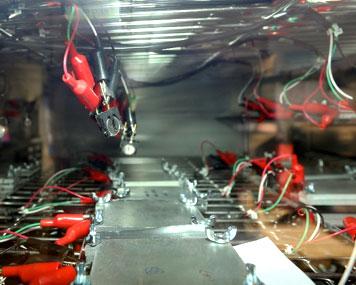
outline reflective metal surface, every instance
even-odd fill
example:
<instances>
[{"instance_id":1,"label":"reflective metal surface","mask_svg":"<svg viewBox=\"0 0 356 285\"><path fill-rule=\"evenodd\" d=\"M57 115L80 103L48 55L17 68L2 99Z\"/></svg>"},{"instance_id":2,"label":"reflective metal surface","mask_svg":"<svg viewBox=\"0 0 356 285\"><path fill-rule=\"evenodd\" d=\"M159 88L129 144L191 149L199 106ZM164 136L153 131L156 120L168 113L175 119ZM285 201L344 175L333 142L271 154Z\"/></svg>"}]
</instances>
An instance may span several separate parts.
<instances>
[{"instance_id":1,"label":"reflective metal surface","mask_svg":"<svg viewBox=\"0 0 356 285\"><path fill-rule=\"evenodd\" d=\"M221 284L242 285L244 281L246 274L245 266L241 260L234 252L231 245L223 245L212 243L204 239L185 239L163 238L156 238L147 240L135 239L106 241L99 245L93 263L93 268L91 272L91 281L93 285L106 283L104 284L168 284L181 285L190 284Z\"/></svg>"}]
</instances>

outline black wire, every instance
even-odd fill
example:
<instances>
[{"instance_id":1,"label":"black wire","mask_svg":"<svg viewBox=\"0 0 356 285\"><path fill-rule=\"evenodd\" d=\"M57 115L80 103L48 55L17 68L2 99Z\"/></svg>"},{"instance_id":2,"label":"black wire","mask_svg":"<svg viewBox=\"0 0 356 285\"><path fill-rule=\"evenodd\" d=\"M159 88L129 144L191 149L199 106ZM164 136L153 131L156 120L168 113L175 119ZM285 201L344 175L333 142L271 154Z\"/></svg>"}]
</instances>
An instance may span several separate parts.
<instances>
[{"instance_id":1,"label":"black wire","mask_svg":"<svg viewBox=\"0 0 356 285\"><path fill-rule=\"evenodd\" d=\"M321 224L324 228L325 226L325 221L323 216L320 211L316 208L312 206L308 205L306 205L302 207L299 208L303 208L307 209L320 216L321 220Z\"/></svg>"},{"instance_id":2,"label":"black wire","mask_svg":"<svg viewBox=\"0 0 356 285\"><path fill-rule=\"evenodd\" d=\"M224 51L244 44L252 41L261 40L259 41L265 40L267 41L272 39L274 40L278 40L281 38L287 39L293 42L294 44L299 45L314 52L317 55L324 57L324 55L317 49L313 46L306 43L300 40L285 36L282 35L271 38L266 35L251 34L247 35L243 35L238 41L236 41L233 45L226 47L215 53L217 55L209 60L207 60L199 65L196 69L190 70L188 72L172 77L164 79L159 81L151 82L137 81L132 79L128 79L128 82L136 87L153 87L169 85L187 79L200 72L204 70L217 62L218 62ZM241 60L230 61L232 62L246 64L246 62Z\"/></svg>"}]
</instances>

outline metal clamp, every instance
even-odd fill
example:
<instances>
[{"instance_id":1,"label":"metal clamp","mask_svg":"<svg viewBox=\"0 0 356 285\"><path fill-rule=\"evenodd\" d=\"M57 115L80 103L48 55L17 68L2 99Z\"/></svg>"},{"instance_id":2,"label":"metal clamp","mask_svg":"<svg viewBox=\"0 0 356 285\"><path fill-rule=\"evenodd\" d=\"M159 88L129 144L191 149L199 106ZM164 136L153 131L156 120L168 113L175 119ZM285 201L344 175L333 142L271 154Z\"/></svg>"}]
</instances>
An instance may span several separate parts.
<instances>
[{"instance_id":1,"label":"metal clamp","mask_svg":"<svg viewBox=\"0 0 356 285\"><path fill-rule=\"evenodd\" d=\"M104 219L103 216L103 209L95 209L95 213L94 218L93 220L95 224L102 224Z\"/></svg>"},{"instance_id":2,"label":"metal clamp","mask_svg":"<svg viewBox=\"0 0 356 285\"><path fill-rule=\"evenodd\" d=\"M81 262L77 264L76 268L77 274L76 278L73 283L75 285L90 285L90 281L89 277L86 272L87 265L83 262Z\"/></svg>"},{"instance_id":3,"label":"metal clamp","mask_svg":"<svg viewBox=\"0 0 356 285\"><path fill-rule=\"evenodd\" d=\"M210 215L209 218L207 218L201 221L198 220L197 217L193 216L191 218L191 223L194 224L201 224L205 226L207 228L211 228L215 226L216 220L216 216L214 215Z\"/></svg>"},{"instance_id":4,"label":"metal clamp","mask_svg":"<svg viewBox=\"0 0 356 285\"><path fill-rule=\"evenodd\" d=\"M124 178L125 177L123 172L116 173L119 171L111 171L113 172L109 173L109 176L112 182L113 196L114 198L118 198L120 199L128 197L130 193L130 190L126 185Z\"/></svg>"},{"instance_id":5,"label":"metal clamp","mask_svg":"<svg viewBox=\"0 0 356 285\"><path fill-rule=\"evenodd\" d=\"M114 197L117 198L121 199L126 198L130 195L130 191L131 192L129 188L125 186L118 188L114 190Z\"/></svg>"},{"instance_id":6,"label":"metal clamp","mask_svg":"<svg viewBox=\"0 0 356 285\"><path fill-rule=\"evenodd\" d=\"M229 243L236 237L237 233L237 228L234 226L229 226L226 231L222 233L218 232L218 233L213 230L212 228L208 227L205 230L206 237L211 241L220 244L224 244Z\"/></svg>"},{"instance_id":7,"label":"metal clamp","mask_svg":"<svg viewBox=\"0 0 356 285\"><path fill-rule=\"evenodd\" d=\"M97 246L100 242L100 236L97 234L95 225L93 223L90 228L90 231L86 239L87 244L93 247Z\"/></svg>"},{"instance_id":8,"label":"metal clamp","mask_svg":"<svg viewBox=\"0 0 356 285\"><path fill-rule=\"evenodd\" d=\"M97 203L95 204L105 204L110 202L112 197L112 194L110 193L105 194L103 197L98 197L95 192L94 194L93 192L92 196L93 200Z\"/></svg>"}]
</instances>

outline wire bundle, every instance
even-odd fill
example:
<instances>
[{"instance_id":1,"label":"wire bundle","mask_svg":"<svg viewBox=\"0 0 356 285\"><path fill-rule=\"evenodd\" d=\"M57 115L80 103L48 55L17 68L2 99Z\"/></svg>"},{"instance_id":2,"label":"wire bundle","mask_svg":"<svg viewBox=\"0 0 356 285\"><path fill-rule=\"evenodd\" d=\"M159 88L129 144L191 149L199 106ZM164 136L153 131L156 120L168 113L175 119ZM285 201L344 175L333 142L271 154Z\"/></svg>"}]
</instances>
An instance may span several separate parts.
<instances>
[{"instance_id":1,"label":"wire bundle","mask_svg":"<svg viewBox=\"0 0 356 285\"><path fill-rule=\"evenodd\" d=\"M233 188L235 184L235 181L237 177L242 171L244 169L253 165L248 161L245 160L247 159L240 159L236 161L233 167L232 175L228 182L228 184L224 187L222 188L221 193L222 196L229 197Z\"/></svg>"},{"instance_id":2,"label":"wire bundle","mask_svg":"<svg viewBox=\"0 0 356 285\"><path fill-rule=\"evenodd\" d=\"M35 230L36 230L40 228L40 223L33 223L28 225L27 225L15 231L5 230L1 230L0 233L6 234L1 236L0 237L0 243L3 243L14 239L18 237L23 239L27 239L28 237L22 234Z\"/></svg>"}]
</instances>

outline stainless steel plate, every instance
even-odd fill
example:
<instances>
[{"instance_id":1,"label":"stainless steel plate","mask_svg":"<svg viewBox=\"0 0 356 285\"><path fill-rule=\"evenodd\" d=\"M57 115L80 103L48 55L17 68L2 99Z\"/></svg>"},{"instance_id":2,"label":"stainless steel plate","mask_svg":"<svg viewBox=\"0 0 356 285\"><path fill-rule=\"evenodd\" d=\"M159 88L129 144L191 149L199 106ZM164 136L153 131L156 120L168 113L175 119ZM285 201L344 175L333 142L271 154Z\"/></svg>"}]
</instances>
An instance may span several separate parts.
<instances>
[{"instance_id":1,"label":"stainless steel plate","mask_svg":"<svg viewBox=\"0 0 356 285\"><path fill-rule=\"evenodd\" d=\"M92 285L105 284L125 285L142 284L147 285L151 284L157 285L161 284L180 285L194 284L199 285L213 284L220 285L242 285L245 278L245 266L242 261L234 251L231 245L221 245L213 243L203 239L168 239L158 238L143 241L142 239L118 240L108 240L99 245L93 264L91 275L91 279Z\"/></svg>"}]
</instances>

